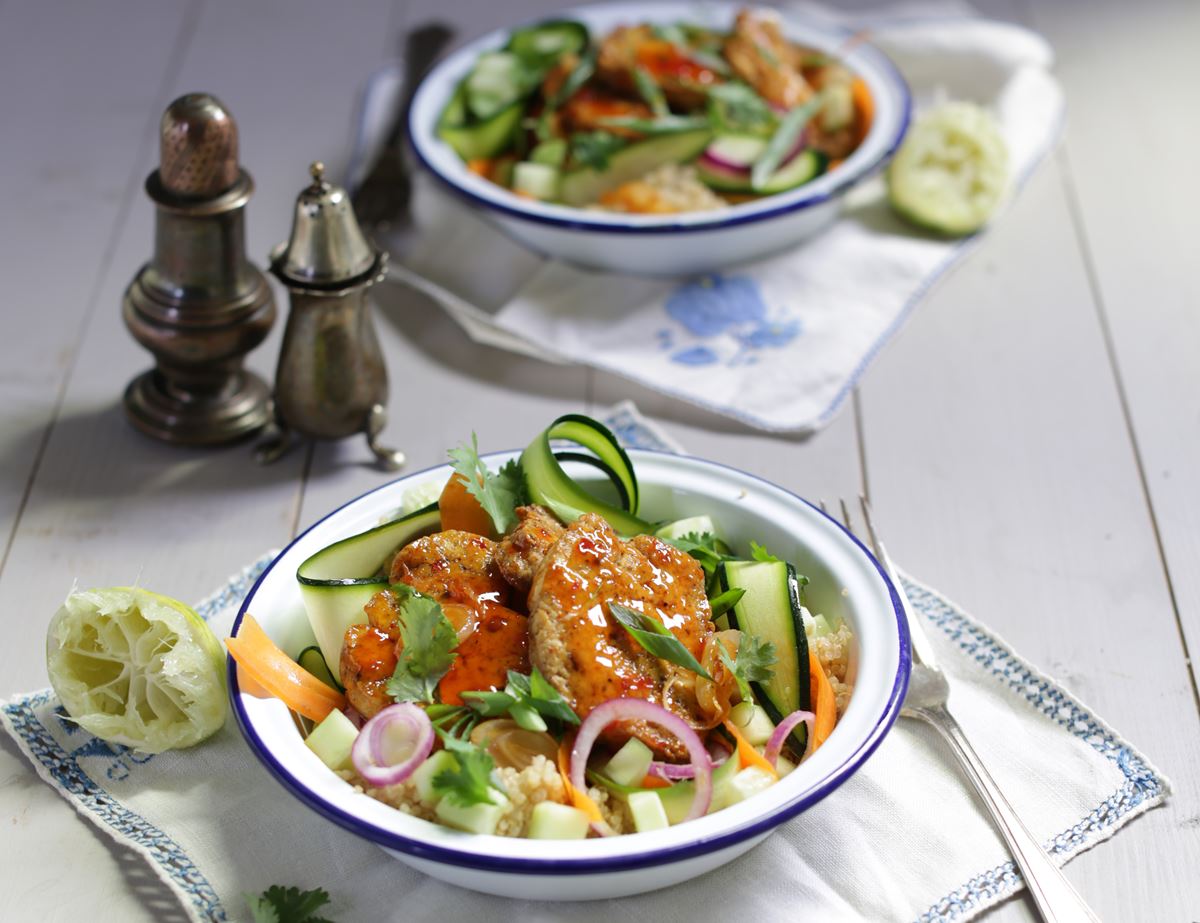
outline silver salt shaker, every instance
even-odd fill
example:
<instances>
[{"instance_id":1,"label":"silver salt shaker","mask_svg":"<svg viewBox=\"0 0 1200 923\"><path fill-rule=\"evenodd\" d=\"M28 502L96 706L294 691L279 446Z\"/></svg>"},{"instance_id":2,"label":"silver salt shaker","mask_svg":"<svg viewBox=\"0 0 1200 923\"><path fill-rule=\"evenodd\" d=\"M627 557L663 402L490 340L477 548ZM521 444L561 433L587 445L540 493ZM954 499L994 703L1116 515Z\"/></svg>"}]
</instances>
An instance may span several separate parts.
<instances>
[{"instance_id":1,"label":"silver salt shaker","mask_svg":"<svg viewBox=\"0 0 1200 923\"><path fill-rule=\"evenodd\" d=\"M290 240L272 250L270 271L289 289L290 307L276 374L273 397L274 432L259 447L257 456L260 463L272 463L286 452L293 432L315 439L339 439L362 432L381 466L392 471L404 465L404 453L381 446L377 439L386 422L387 373L370 312L368 291L386 275L387 254L371 245L364 237L345 190L324 180L324 165L318 162L311 165L312 182L297 198Z\"/></svg>"}]
</instances>

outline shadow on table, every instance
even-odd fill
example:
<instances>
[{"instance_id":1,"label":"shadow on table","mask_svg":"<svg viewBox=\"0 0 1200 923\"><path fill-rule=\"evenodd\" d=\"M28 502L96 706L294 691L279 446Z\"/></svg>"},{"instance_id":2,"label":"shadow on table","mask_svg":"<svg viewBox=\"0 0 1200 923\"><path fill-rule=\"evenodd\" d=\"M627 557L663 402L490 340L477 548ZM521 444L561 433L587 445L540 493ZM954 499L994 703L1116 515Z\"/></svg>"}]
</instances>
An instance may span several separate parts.
<instances>
[{"instance_id":1,"label":"shadow on table","mask_svg":"<svg viewBox=\"0 0 1200 923\"><path fill-rule=\"evenodd\" d=\"M21 471L23 476L36 465L36 492L43 497L72 499L122 496L135 505L138 497L168 492L227 498L231 492L252 491L298 480L306 453L297 449L273 465L261 466L254 461L255 435L223 447L196 448L168 445L141 434L128 423L119 400L107 405L86 409L64 408L48 431L44 418L14 421L3 444L0 470Z\"/></svg>"}]
</instances>

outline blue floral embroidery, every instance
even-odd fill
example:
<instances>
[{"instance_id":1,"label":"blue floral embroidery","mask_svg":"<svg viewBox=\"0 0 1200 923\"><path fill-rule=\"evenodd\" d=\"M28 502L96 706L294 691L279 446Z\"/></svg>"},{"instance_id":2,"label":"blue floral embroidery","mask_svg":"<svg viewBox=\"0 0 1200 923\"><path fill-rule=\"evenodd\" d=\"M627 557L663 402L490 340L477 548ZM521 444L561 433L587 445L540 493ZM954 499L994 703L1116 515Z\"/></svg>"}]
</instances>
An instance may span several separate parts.
<instances>
[{"instance_id":1,"label":"blue floral embroidery","mask_svg":"<svg viewBox=\"0 0 1200 923\"><path fill-rule=\"evenodd\" d=\"M765 348L780 348L788 345L804 332L799 319L787 316L773 318L760 288L753 279L743 276L725 276L717 274L684 283L674 290L664 303L664 311L692 338L711 341L705 344L677 345L671 330L660 330L657 334L660 350L673 351L669 357L672 362L688 366L705 366L723 363L731 366L752 364L758 360L752 353Z\"/></svg>"},{"instance_id":2,"label":"blue floral embroidery","mask_svg":"<svg viewBox=\"0 0 1200 923\"><path fill-rule=\"evenodd\" d=\"M699 366L716 364L720 359L713 350L704 346L697 346L681 350L670 357L672 361L680 364L692 366Z\"/></svg>"}]
</instances>

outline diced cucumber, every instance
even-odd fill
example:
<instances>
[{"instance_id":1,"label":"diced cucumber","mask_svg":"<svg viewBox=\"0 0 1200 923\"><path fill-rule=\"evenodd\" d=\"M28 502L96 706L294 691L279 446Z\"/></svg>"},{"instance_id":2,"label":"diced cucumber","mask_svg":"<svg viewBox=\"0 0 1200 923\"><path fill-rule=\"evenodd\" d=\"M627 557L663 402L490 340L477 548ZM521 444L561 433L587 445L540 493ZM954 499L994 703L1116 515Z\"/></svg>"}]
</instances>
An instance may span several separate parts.
<instances>
[{"instance_id":1,"label":"diced cucumber","mask_svg":"<svg viewBox=\"0 0 1200 923\"><path fill-rule=\"evenodd\" d=\"M498 51L480 55L466 81L465 86L467 107L476 118L482 121L488 120L525 95L530 88L528 71L517 56L508 52Z\"/></svg>"},{"instance_id":2,"label":"diced cucumber","mask_svg":"<svg viewBox=\"0 0 1200 923\"><path fill-rule=\"evenodd\" d=\"M751 135L731 135L719 135L706 147L706 152L715 159L748 169L761 156L767 145L767 139Z\"/></svg>"},{"instance_id":3,"label":"diced cucumber","mask_svg":"<svg viewBox=\"0 0 1200 923\"><path fill-rule=\"evenodd\" d=\"M433 788L433 779L440 773L448 770L453 771L459 767L453 754L446 750L439 750L428 757L414 772L412 777L420 799L427 804L435 804L440 801L441 797Z\"/></svg>"},{"instance_id":4,"label":"diced cucumber","mask_svg":"<svg viewBox=\"0 0 1200 923\"><path fill-rule=\"evenodd\" d=\"M569 20L550 20L516 31L512 34L505 48L524 59L537 63L551 61L566 53L576 53L586 48L590 40L588 30L582 23Z\"/></svg>"},{"instance_id":5,"label":"diced cucumber","mask_svg":"<svg viewBox=\"0 0 1200 923\"><path fill-rule=\"evenodd\" d=\"M688 813L693 801L695 790L694 782L689 781L681 781L664 788L652 790L659 798L671 824L679 824ZM714 792L737 772L740 764L736 755L731 755L725 762L712 771L712 781Z\"/></svg>"},{"instance_id":6,"label":"diced cucumber","mask_svg":"<svg viewBox=\"0 0 1200 923\"><path fill-rule=\"evenodd\" d=\"M740 702L731 709L729 717L749 743L754 746L762 746L768 742L775 727L766 711L761 707L751 702Z\"/></svg>"},{"instance_id":7,"label":"diced cucumber","mask_svg":"<svg viewBox=\"0 0 1200 923\"><path fill-rule=\"evenodd\" d=\"M489 835L494 834L499 821L509 805L509 801L502 793L493 789L491 793L492 801L488 803L478 803L463 807L444 797L436 804L435 813L439 820L446 825L469 833Z\"/></svg>"},{"instance_id":8,"label":"diced cucumber","mask_svg":"<svg viewBox=\"0 0 1200 923\"><path fill-rule=\"evenodd\" d=\"M785 562L725 561L717 572L723 589L741 587L746 593L725 615L731 628L737 628L774 645L777 660L770 680L750 684L755 698L776 725L794 711L810 709L809 660L808 647L799 602L799 586L794 568ZM801 724L790 738L799 751L803 752L805 729Z\"/></svg>"},{"instance_id":9,"label":"diced cucumber","mask_svg":"<svg viewBox=\"0 0 1200 923\"><path fill-rule=\"evenodd\" d=\"M806 620L806 630L810 638L815 639L827 636L832 633L833 629L828 620L823 614L812 616L811 622Z\"/></svg>"},{"instance_id":10,"label":"diced cucumber","mask_svg":"<svg viewBox=\"0 0 1200 923\"><path fill-rule=\"evenodd\" d=\"M564 173L561 190L562 200L568 205L581 206L595 202L605 193L625 183L639 178L654 169L667 163L688 163L701 153L711 139L711 131L706 128L652 137L630 145L612 154L605 169L600 170L590 167L583 167Z\"/></svg>"},{"instance_id":11,"label":"diced cucumber","mask_svg":"<svg viewBox=\"0 0 1200 923\"><path fill-rule=\"evenodd\" d=\"M589 828L589 818L583 811L567 805L549 801L541 801L532 810L526 836L531 839L552 839L569 840L586 838Z\"/></svg>"},{"instance_id":12,"label":"diced cucumber","mask_svg":"<svg viewBox=\"0 0 1200 923\"><path fill-rule=\"evenodd\" d=\"M524 193L537 199L546 201L555 199L558 194L560 172L556 167L530 161L515 164L512 182L513 191Z\"/></svg>"},{"instance_id":13,"label":"diced cucumber","mask_svg":"<svg viewBox=\"0 0 1200 923\"><path fill-rule=\"evenodd\" d=\"M559 138L546 141L539 144L531 151L529 158L532 162L557 168L561 168L568 150L568 142L564 139Z\"/></svg>"},{"instance_id":14,"label":"diced cucumber","mask_svg":"<svg viewBox=\"0 0 1200 923\"><path fill-rule=\"evenodd\" d=\"M305 740L305 744L326 766L335 771L345 770L351 768L351 751L359 731L341 710L334 710L314 728Z\"/></svg>"},{"instance_id":15,"label":"diced cucumber","mask_svg":"<svg viewBox=\"0 0 1200 923\"><path fill-rule=\"evenodd\" d=\"M653 752L637 738L630 738L609 761L603 771L604 775L622 785L636 786L640 784L645 777L653 760Z\"/></svg>"},{"instance_id":16,"label":"diced cucumber","mask_svg":"<svg viewBox=\"0 0 1200 923\"><path fill-rule=\"evenodd\" d=\"M716 811L740 802L771 786L776 780L771 774L756 766L744 768L719 787L714 789L713 804L709 811Z\"/></svg>"},{"instance_id":17,"label":"diced cucumber","mask_svg":"<svg viewBox=\"0 0 1200 923\"><path fill-rule=\"evenodd\" d=\"M654 533L658 537L669 540L680 539L691 534L701 535L706 534L712 534L717 540L717 550L725 553L729 553L729 548L723 539L711 517L706 514L673 521L662 526Z\"/></svg>"},{"instance_id":18,"label":"diced cucumber","mask_svg":"<svg viewBox=\"0 0 1200 923\"><path fill-rule=\"evenodd\" d=\"M796 764L792 762L785 756L781 754L776 759L775 767L777 772L781 778L789 774L796 769Z\"/></svg>"},{"instance_id":19,"label":"diced cucumber","mask_svg":"<svg viewBox=\"0 0 1200 923\"><path fill-rule=\"evenodd\" d=\"M670 824L667 814L660 796L654 791L645 791L632 794L628 797L627 802L637 832L645 832L667 828Z\"/></svg>"}]
</instances>

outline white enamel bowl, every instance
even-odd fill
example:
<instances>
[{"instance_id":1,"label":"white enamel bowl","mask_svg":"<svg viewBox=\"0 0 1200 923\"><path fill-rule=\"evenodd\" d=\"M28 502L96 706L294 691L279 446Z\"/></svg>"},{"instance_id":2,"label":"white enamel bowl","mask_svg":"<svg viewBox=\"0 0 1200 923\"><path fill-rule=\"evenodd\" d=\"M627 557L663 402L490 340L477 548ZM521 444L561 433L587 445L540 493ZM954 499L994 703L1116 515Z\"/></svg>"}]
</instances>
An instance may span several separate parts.
<instances>
[{"instance_id":1,"label":"white enamel bowl","mask_svg":"<svg viewBox=\"0 0 1200 923\"><path fill-rule=\"evenodd\" d=\"M794 190L718 211L656 216L616 214L538 202L520 197L471 173L453 149L435 135L438 117L460 80L468 73L479 53L502 46L513 29L497 30L462 47L438 64L423 80L410 109L409 134L418 157L437 179L506 233L535 251L582 265L627 273L669 276L709 272L784 250L824 228L837 214L846 191L881 168L896 150L907 128L910 109L909 91L895 67L877 47L854 38L849 31L816 26L784 11L784 29L789 38L838 57L868 84L876 108L872 127L860 147L836 169ZM726 29L742 5L721 2L677 3L624 3L568 9L555 16L583 21L596 37L621 24L686 21Z\"/></svg>"},{"instance_id":2,"label":"white enamel bowl","mask_svg":"<svg viewBox=\"0 0 1200 923\"><path fill-rule=\"evenodd\" d=\"M834 520L793 494L747 473L698 459L638 450L629 452L642 488L641 514L653 520L670 520L705 513L712 516L735 547L746 548L753 539L794 563L812 581L807 590L812 611L845 617L859 642L857 682L848 709L827 742L795 771L752 799L692 822L651 833L578 841L543 841L465 834L406 815L358 792L331 772L305 746L283 703L275 699L260 699L240 692L232 659L227 673L234 711L248 744L267 769L308 808L380 846L397 858L437 878L487 893L531 899L580 900L625 896L675 884L721 866L763 840L775 828L831 793L862 764L894 723L907 682L910 665L907 632L895 592L870 554ZM407 487L427 481L443 483L451 471L444 466L397 480L348 503L309 529L282 552L251 590L235 623L235 634L246 611L252 612L269 635L289 653L296 653L312 639L294 575L299 563L329 543L374 526L398 506ZM493 469L515 453L488 456Z\"/></svg>"}]
</instances>

